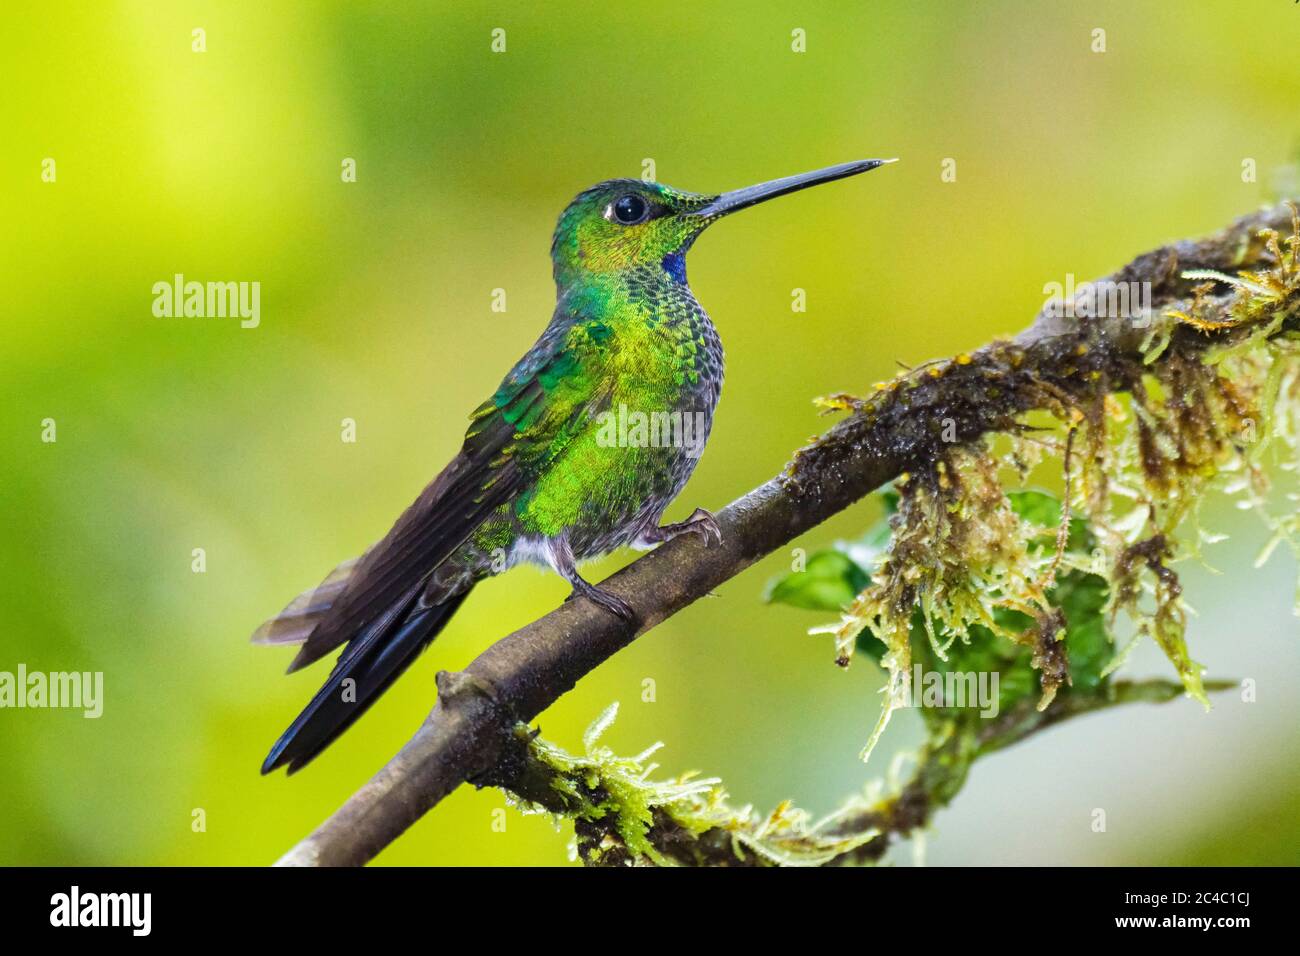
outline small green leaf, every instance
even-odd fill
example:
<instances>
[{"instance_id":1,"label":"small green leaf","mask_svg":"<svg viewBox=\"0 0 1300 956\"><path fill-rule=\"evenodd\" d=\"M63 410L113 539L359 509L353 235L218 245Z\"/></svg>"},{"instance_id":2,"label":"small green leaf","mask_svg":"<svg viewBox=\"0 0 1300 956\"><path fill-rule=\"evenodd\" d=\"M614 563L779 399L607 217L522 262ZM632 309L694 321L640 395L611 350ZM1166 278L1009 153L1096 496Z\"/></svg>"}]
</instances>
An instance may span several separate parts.
<instances>
[{"instance_id":1,"label":"small green leaf","mask_svg":"<svg viewBox=\"0 0 1300 956\"><path fill-rule=\"evenodd\" d=\"M823 550L810 555L804 570L787 573L773 580L769 585L765 595L765 601L818 611L840 612L869 584L869 575L842 550Z\"/></svg>"},{"instance_id":2,"label":"small green leaf","mask_svg":"<svg viewBox=\"0 0 1300 956\"><path fill-rule=\"evenodd\" d=\"M1023 519L1046 529L1054 529L1059 526L1062 514L1060 501L1053 494L1039 490L1027 489L1007 492L1007 497L1014 512Z\"/></svg>"}]
</instances>

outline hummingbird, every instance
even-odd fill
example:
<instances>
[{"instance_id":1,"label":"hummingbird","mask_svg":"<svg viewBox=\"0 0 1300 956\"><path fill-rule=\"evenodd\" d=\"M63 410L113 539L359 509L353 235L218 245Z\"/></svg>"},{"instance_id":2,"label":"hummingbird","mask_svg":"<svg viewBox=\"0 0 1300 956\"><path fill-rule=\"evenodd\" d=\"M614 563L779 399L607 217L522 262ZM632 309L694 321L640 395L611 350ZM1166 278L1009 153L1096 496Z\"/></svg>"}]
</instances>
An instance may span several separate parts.
<instances>
[{"instance_id":1,"label":"hummingbird","mask_svg":"<svg viewBox=\"0 0 1300 956\"><path fill-rule=\"evenodd\" d=\"M894 161L868 158L719 194L698 194L639 179L610 179L581 192L560 215L550 247L558 299L552 318L533 347L514 365L493 395L474 410L460 452L401 515L386 536L358 558L345 562L254 632L254 643L302 645L287 670L294 672L344 645L327 681L273 746L261 771L301 769L360 717L443 629L478 581L523 562L547 566L570 583L572 593L631 623L635 614L625 600L584 580L577 565L627 545L644 549L689 533L709 544L722 539L717 520L701 507L680 523L659 524L664 512L690 478L709 433L723 380L723 351L717 330L686 281L685 256L705 228L729 214L796 191L867 172ZM615 419L629 420L644 415L626 430L611 426ZM658 415L663 428L635 427Z\"/></svg>"}]
</instances>

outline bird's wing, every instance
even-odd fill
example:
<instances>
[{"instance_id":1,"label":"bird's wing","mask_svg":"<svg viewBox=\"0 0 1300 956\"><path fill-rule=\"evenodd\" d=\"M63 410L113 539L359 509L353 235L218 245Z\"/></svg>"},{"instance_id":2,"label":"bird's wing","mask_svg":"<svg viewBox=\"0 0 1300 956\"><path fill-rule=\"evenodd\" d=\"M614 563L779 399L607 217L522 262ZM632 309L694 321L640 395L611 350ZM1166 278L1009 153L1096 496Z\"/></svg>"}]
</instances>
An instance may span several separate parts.
<instances>
[{"instance_id":1,"label":"bird's wing","mask_svg":"<svg viewBox=\"0 0 1300 956\"><path fill-rule=\"evenodd\" d=\"M466 541L484 520L528 485L533 477L593 415L609 403L598 372L607 352L608 336L559 312L537 343L509 373L494 396L474 412L461 452L401 516L387 535L352 567L340 592L330 595L329 607L319 612L290 671L305 666L356 635L402 602ZM303 618L297 600L285 610ZM258 631L271 633L272 621Z\"/></svg>"}]
</instances>

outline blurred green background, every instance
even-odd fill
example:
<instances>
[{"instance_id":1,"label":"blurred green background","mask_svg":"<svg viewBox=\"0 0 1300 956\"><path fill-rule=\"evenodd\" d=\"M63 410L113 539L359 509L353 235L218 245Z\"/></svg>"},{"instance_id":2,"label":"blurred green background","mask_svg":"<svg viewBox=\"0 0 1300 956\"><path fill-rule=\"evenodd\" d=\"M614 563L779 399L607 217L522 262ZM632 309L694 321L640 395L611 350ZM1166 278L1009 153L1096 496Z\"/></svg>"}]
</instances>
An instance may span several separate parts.
<instances>
[{"instance_id":1,"label":"blurred green background","mask_svg":"<svg viewBox=\"0 0 1300 956\"><path fill-rule=\"evenodd\" d=\"M272 861L328 814L408 738L433 702L433 677L554 606L567 592L559 578L524 568L483 584L432 649L354 730L296 778L257 776L266 749L324 678L325 665L286 679L287 650L250 647L246 635L302 589L377 538L458 447L468 414L540 332L554 303L547 249L556 214L581 187L655 163L661 182L711 192L863 156L901 156L889 170L771 203L718 226L691 253L690 278L727 344L728 378L709 451L669 518L720 506L775 473L807 437L824 427L809 399L836 390L863 391L898 368L1019 330L1043 303L1043 283L1099 275L1165 240L1211 231L1293 185L1300 132L1300 7L1285 1L795 5L763 2L633 4L142 2L9 4L0 25L0 378L2 382L0 669L105 671L105 715L94 721L68 711L0 710L0 864L258 864ZM1207 556L1223 574L1188 568L1192 652L1216 676L1257 678L1257 704L1222 695L1209 715L1191 701L1091 716L985 761L925 841L931 863L1296 863L1300 810L1294 560L1284 553L1252 572L1263 528L1225 505L1211 509L1210 524L1237 533ZM763 583L789 561L777 554L619 654L540 719L547 737L576 749L582 728L614 699L623 709L607 740L626 753L662 738L665 774L693 768L722 776L736 800L768 808L783 797L824 813L919 740L919 719L903 712L866 769L855 757L877 715L880 675L866 660L841 673L815 614L760 604ZM491 827L500 792L462 789L380 857L380 863L560 864L571 833L509 811L505 833ZM242 330L235 319L155 319L151 286L173 277L261 282L261 327ZM861 531L879 512L871 500L798 542L812 548ZM1127 672L1170 676L1159 652L1144 646ZM1107 809L1109 832L1091 832L1092 808ZM621 554L590 570L597 580L629 559ZM358 442L340 441L341 419L356 419ZM58 443L40 442L44 418L57 420ZM807 290L807 313L791 313L793 288ZM490 311L494 288L507 289L508 312ZM506 29L506 53L491 53L491 30ZM357 160L357 182L340 181L345 157ZM958 180L941 183L940 161L952 157ZM208 571L191 572L191 549L202 547ZM1259 182L1242 182L1244 158L1256 160ZM57 182L41 182L44 158L56 160ZM657 681L656 702L640 701L645 677ZM193 29L206 30L206 53L191 51ZM791 51L793 29L806 30L806 53ZM193 809L206 811L206 832L191 831Z\"/></svg>"}]
</instances>

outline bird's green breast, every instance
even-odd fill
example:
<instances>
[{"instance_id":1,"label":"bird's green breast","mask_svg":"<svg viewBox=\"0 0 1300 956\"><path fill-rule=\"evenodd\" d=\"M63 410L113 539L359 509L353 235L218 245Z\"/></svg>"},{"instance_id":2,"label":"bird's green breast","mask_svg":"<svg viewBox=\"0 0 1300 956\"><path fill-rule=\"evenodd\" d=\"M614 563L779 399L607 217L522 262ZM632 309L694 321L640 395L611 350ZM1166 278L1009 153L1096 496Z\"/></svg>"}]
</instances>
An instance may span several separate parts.
<instances>
[{"instance_id":1,"label":"bird's green breast","mask_svg":"<svg viewBox=\"0 0 1300 956\"><path fill-rule=\"evenodd\" d=\"M559 355L539 376L546 399L519 413L516 427L536 434L536 446L527 452L535 478L510 506L516 534L546 537L603 535L672 499L691 471L700 448L685 447L686 441L704 442L721 382L721 350L711 323L684 283L646 269L647 274L633 272L575 290L564 301L568 326Z\"/></svg>"}]
</instances>

